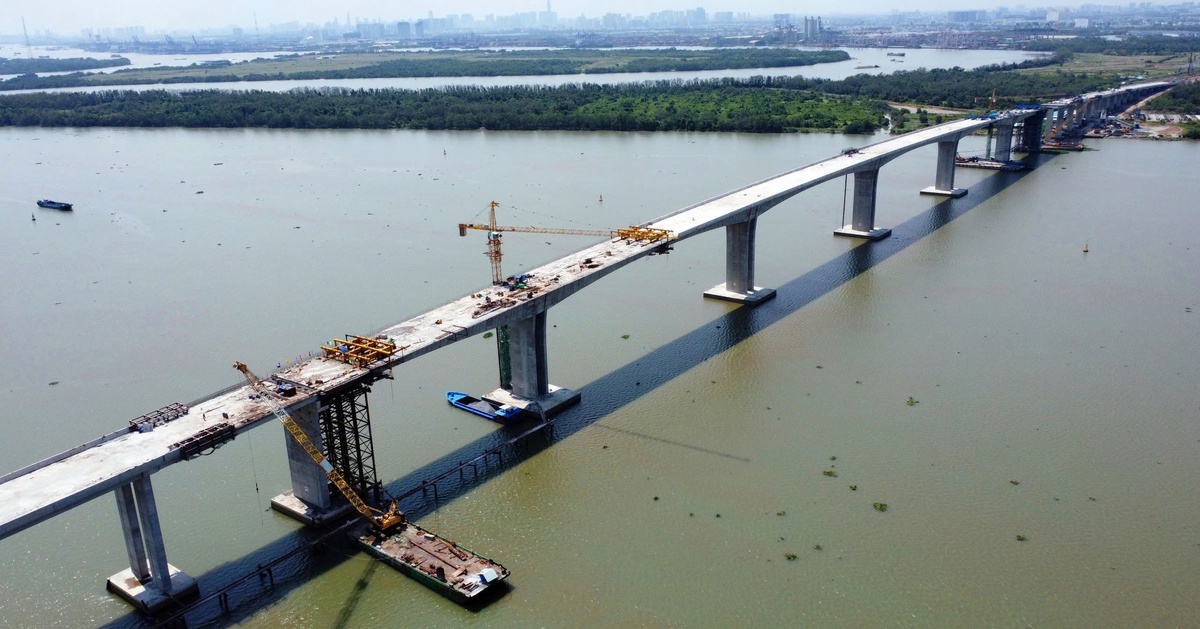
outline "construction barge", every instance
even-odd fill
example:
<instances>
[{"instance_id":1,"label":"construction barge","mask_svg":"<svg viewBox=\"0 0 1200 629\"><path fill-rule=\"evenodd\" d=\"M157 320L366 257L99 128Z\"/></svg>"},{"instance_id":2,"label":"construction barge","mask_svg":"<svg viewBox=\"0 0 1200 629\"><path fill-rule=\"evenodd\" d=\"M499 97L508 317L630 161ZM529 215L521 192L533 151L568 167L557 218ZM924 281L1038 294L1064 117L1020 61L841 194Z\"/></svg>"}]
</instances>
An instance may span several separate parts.
<instances>
[{"instance_id":1,"label":"construction barge","mask_svg":"<svg viewBox=\"0 0 1200 629\"><path fill-rule=\"evenodd\" d=\"M255 395L267 405L287 430L355 509L369 529L356 540L363 549L386 563L456 602L464 604L479 600L481 595L509 575L508 570L498 563L425 530L409 521L398 507L398 500L393 499L385 511L368 506L274 396L290 397L285 384L259 378L243 362L235 362L234 367L241 371ZM336 353L371 350L371 339L358 339L353 350L347 341L327 350Z\"/></svg>"},{"instance_id":2,"label":"construction barge","mask_svg":"<svg viewBox=\"0 0 1200 629\"><path fill-rule=\"evenodd\" d=\"M965 158L961 156L956 156L955 163L955 167L986 169L1006 171L1020 171L1025 169L1025 165L1019 162L1011 161L1002 161L989 158L973 157Z\"/></svg>"},{"instance_id":3,"label":"construction barge","mask_svg":"<svg viewBox=\"0 0 1200 629\"><path fill-rule=\"evenodd\" d=\"M438 536L408 521L404 521L385 532L370 532L358 538L357 542L364 550L387 564L455 602L466 605L480 599L484 593L493 590L495 585L509 576L509 571L503 566L490 559Z\"/></svg>"}]
</instances>

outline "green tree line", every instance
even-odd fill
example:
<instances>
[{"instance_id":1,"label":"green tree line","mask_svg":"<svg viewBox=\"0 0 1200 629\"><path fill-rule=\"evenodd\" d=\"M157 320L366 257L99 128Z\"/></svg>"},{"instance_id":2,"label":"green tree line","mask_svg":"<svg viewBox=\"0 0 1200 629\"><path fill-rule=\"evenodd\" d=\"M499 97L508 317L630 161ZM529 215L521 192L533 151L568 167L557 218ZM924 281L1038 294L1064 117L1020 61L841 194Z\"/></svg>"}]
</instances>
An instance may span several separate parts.
<instances>
[{"instance_id":1,"label":"green tree line","mask_svg":"<svg viewBox=\"0 0 1200 629\"><path fill-rule=\"evenodd\" d=\"M1044 39L1031 41L1024 47L1031 51L1058 51L1076 53L1092 53L1119 56L1152 55L1173 55L1195 51L1200 47L1200 43L1194 37L1172 37L1155 34L1129 36L1118 39L1099 37L1081 37L1065 39Z\"/></svg>"},{"instance_id":2,"label":"green tree line","mask_svg":"<svg viewBox=\"0 0 1200 629\"><path fill-rule=\"evenodd\" d=\"M256 91L239 92L203 91L176 93L167 91L29 94L0 97L0 125L32 126L345 128L666 131L674 130L758 132L821 131L870 132L885 123L886 104L870 99L828 95L806 90L768 88L761 82L730 80L650 83L652 84L482 87L470 86L417 90L308 89L283 93Z\"/></svg>"},{"instance_id":3,"label":"green tree line","mask_svg":"<svg viewBox=\"0 0 1200 629\"><path fill-rule=\"evenodd\" d=\"M589 84L554 87L524 86L492 87L466 86L419 90L376 90L310 89L282 93L198 91L182 93L113 91L98 93L23 94L0 97L0 125L35 126L133 126L331 128L639 130L643 131L676 130L765 132L812 131L869 132L885 124L886 101L986 110L994 93L999 109L1019 103L1035 103L1113 86L1112 79L1078 72L1026 73L1011 71L1014 66L996 66L968 71L961 68L907 71L888 75L860 75L837 81L799 77L760 77L698 81L668 81L604 86Z\"/></svg>"},{"instance_id":4,"label":"green tree line","mask_svg":"<svg viewBox=\"0 0 1200 629\"><path fill-rule=\"evenodd\" d=\"M93 58L39 59L12 59L0 57L0 74L19 74L43 72L72 72L130 65L130 60L126 58L97 59Z\"/></svg>"},{"instance_id":5,"label":"green tree line","mask_svg":"<svg viewBox=\"0 0 1200 629\"><path fill-rule=\"evenodd\" d=\"M998 107L1007 107L1014 104L1033 103L1114 86L1113 78L1083 73L1059 72L1026 73L1015 71L1018 65L997 65L968 71L961 68L904 71L886 75L858 75L836 81L790 77L776 80L776 86L795 89L811 89L831 94L934 106L971 109L986 108L994 92Z\"/></svg>"},{"instance_id":6,"label":"green tree line","mask_svg":"<svg viewBox=\"0 0 1200 629\"><path fill-rule=\"evenodd\" d=\"M1151 100L1146 109L1150 111L1179 114L1200 114L1200 83L1188 83L1178 85L1167 92Z\"/></svg>"}]
</instances>

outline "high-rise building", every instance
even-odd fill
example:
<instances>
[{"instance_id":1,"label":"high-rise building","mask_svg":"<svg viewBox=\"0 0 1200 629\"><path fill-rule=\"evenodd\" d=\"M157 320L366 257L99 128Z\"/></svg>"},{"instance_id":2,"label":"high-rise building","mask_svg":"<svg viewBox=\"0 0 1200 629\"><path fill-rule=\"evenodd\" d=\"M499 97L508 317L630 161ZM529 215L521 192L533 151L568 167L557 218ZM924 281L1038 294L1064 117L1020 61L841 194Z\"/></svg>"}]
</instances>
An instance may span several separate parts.
<instances>
[{"instance_id":1,"label":"high-rise building","mask_svg":"<svg viewBox=\"0 0 1200 629\"><path fill-rule=\"evenodd\" d=\"M810 40L815 40L820 39L823 30L822 19L819 17L804 17L804 38Z\"/></svg>"}]
</instances>

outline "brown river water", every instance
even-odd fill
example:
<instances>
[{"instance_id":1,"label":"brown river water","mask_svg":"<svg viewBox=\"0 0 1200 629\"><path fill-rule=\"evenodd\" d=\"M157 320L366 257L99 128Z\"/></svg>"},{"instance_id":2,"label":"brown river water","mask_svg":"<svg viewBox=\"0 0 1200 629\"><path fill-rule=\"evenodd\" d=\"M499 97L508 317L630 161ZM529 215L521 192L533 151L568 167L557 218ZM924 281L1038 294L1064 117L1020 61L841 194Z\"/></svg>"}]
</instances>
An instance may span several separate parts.
<instances>
[{"instance_id":1,"label":"brown river water","mask_svg":"<svg viewBox=\"0 0 1200 629\"><path fill-rule=\"evenodd\" d=\"M916 194L934 179L935 148L915 150L881 170L878 223L896 231L874 245L833 237L844 207L841 180L795 196L759 219L757 282L778 289L778 298L753 309L703 299L700 293L723 280L724 234L713 231L617 272L549 311L551 381L582 391L582 403L560 416L553 441L432 502L404 505L421 525L499 561L512 570L510 593L480 611L466 610L362 554L339 548L305 555L276 571L274 588L254 582L232 593L230 616L209 605L188 619L190 627L711 627L1194 627L1200 578L1200 386L1200 299L1199 144L1106 140L1079 154L1031 156L1025 173L959 170L966 197L949 201ZM0 467L10 471L125 425L127 419L172 402L188 402L237 381L235 359L263 371L345 334L370 332L485 286L490 276L483 234L457 235L456 223L473 220L495 199L505 224L609 229L643 221L872 140L863 136L359 131L0 129ZM269 498L288 487L283 429L271 424L153 477L169 558L210 592L304 542L299 525L268 510ZM140 627L146 624L103 586L126 562L114 500L104 497L0 542L0 619L9 627ZM504 429L446 405L445 389L482 393L497 383L494 342L477 336L398 368L370 396L379 476L397 493L497 443ZM505 237L505 270L516 273L592 243L579 237L513 234ZM36 209L34 199L74 201L72 214ZM983 137L963 139L964 152L982 150Z\"/></svg>"}]
</instances>

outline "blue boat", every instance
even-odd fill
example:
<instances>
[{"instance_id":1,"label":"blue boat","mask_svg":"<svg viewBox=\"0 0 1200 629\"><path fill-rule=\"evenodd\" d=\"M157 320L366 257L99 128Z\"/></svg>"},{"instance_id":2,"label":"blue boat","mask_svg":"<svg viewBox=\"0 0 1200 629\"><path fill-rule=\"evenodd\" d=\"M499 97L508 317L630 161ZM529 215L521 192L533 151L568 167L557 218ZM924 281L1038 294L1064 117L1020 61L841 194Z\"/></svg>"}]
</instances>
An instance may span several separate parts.
<instances>
[{"instance_id":1,"label":"blue boat","mask_svg":"<svg viewBox=\"0 0 1200 629\"><path fill-rule=\"evenodd\" d=\"M46 199L40 199L36 202L39 207L67 211L73 210L73 206L71 203L59 202Z\"/></svg>"},{"instance_id":2,"label":"blue boat","mask_svg":"<svg viewBox=\"0 0 1200 629\"><path fill-rule=\"evenodd\" d=\"M448 391L446 394L448 403L463 410L502 424L508 424L515 423L523 411L521 408L506 404L499 404L471 396L463 392Z\"/></svg>"}]
</instances>

